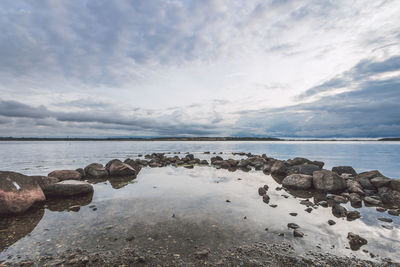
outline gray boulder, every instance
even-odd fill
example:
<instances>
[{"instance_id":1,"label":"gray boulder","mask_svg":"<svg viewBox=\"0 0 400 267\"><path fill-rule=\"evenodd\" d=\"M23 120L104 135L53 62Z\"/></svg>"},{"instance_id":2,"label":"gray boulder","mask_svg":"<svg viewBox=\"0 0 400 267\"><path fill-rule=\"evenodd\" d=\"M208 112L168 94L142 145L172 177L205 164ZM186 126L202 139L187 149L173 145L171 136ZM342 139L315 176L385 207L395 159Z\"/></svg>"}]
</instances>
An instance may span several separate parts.
<instances>
[{"instance_id":1,"label":"gray boulder","mask_svg":"<svg viewBox=\"0 0 400 267\"><path fill-rule=\"evenodd\" d=\"M351 193L356 193L361 195L365 195L365 193L362 188L361 184L357 181L349 179L346 181L348 190Z\"/></svg>"},{"instance_id":2,"label":"gray boulder","mask_svg":"<svg viewBox=\"0 0 400 267\"><path fill-rule=\"evenodd\" d=\"M337 174L331 171L327 170L322 170L318 171L313 172L313 182L314 188L321 191L330 192L337 192L345 190L347 187L345 180Z\"/></svg>"},{"instance_id":3,"label":"gray boulder","mask_svg":"<svg viewBox=\"0 0 400 267\"><path fill-rule=\"evenodd\" d=\"M120 160L115 159L106 164L106 168L111 177L118 177L131 176L135 176L137 175L137 171L134 168L127 164L120 161Z\"/></svg>"},{"instance_id":4,"label":"gray boulder","mask_svg":"<svg viewBox=\"0 0 400 267\"><path fill-rule=\"evenodd\" d=\"M91 184L84 181L70 180L64 180L66 181L59 182L49 186L44 190L46 197L60 197L60 198L86 194L93 193L94 190L92 185Z\"/></svg>"},{"instance_id":5,"label":"gray boulder","mask_svg":"<svg viewBox=\"0 0 400 267\"><path fill-rule=\"evenodd\" d=\"M346 217L348 212L347 209L339 204L335 204L337 205L332 206L332 213L335 217L339 218L342 217Z\"/></svg>"},{"instance_id":6,"label":"gray boulder","mask_svg":"<svg viewBox=\"0 0 400 267\"><path fill-rule=\"evenodd\" d=\"M81 173L75 170L56 170L48 174L49 177L54 177L58 179L59 181L70 180L81 180L82 178L82 177Z\"/></svg>"},{"instance_id":7,"label":"gray boulder","mask_svg":"<svg viewBox=\"0 0 400 267\"><path fill-rule=\"evenodd\" d=\"M299 174L292 174L290 175L285 177L282 182L282 186L293 189L302 190L306 190L311 188L313 184L313 178L311 175Z\"/></svg>"},{"instance_id":8,"label":"gray boulder","mask_svg":"<svg viewBox=\"0 0 400 267\"><path fill-rule=\"evenodd\" d=\"M104 168L102 164L96 163L92 163L84 168L84 169L86 176L93 178L103 178L108 176L108 171Z\"/></svg>"},{"instance_id":9,"label":"gray boulder","mask_svg":"<svg viewBox=\"0 0 400 267\"><path fill-rule=\"evenodd\" d=\"M373 186L377 188L378 188L389 185L389 184L391 181L391 179L386 177L381 176L377 176L379 177L372 178L370 181Z\"/></svg>"},{"instance_id":10,"label":"gray boulder","mask_svg":"<svg viewBox=\"0 0 400 267\"><path fill-rule=\"evenodd\" d=\"M400 179L392 179L390 183L390 188L399 192L400 192Z\"/></svg>"},{"instance_id":11,"label":"gray boulder","mask_svg":"<svg viewBox=\"0 0 400 267\"><path fill-rule=\"evenodd\" d=\"M342 175L343 173L350 174L353 176L356 176L357 174L357 172L352 168L354 167L348 166L336 166L332 168L332 171L337 173L338 175Z\"/></svg>"},{"instance_id":12,"label":"gray boulder","mask_svg":"<svg viewBox=\"0 0 400 267\"><path fill-rule=\"evenodd\" d=\"M45 196L41 188L35 179L32 179L28 176L13 172L8 172L0 171L0 215L10 215L15 214L22 213L26 211L36 202L40 202L45 200Z\"/></svg>"},{"instance_id":13,"label":"gray boulder","mask_svg":"<svg viewBox=\"0 0 400 267\"><path fill-rule=\"evenodd\" d=\"M277 175L286 175L287 173L287 168L283 162L281 161L275 161L271 168L271 173Z\"/></svg>"},{"instance_id":14,"label":"gray boulder","mask_svg":"<svg viewBox=\"0 0 400 267\"><path fill-rule=\"evenodd\" d=\"M364 202L367 204L368 204L376 206L381 204L381 200L371 197L368 196L364 198Z\"/></svg>"},{"instance_id":15,"label":"gray boulder","mask_svg":"<svg viewBox=\"0 0 400 267\"><path fill-rule=\"evenodd\" d=\"M389 205L400 205L400 192L392 189L388 187L380 187L378 190L378 195L381 199L382 203Z\"/></svg>"},{"instance_id":16,"label":"gray boulder","mask_svg":"<svg viewBox=\"0 0 400 267\"><path fill-rule=\"evenodd\" d=\"M302 165L298 165L292 166L288 168L288 173L291 174L300 174L313 175L313 171L317 171L322 169L318 166L313 164L304 164Z\"/></svg>"}]
</instances>

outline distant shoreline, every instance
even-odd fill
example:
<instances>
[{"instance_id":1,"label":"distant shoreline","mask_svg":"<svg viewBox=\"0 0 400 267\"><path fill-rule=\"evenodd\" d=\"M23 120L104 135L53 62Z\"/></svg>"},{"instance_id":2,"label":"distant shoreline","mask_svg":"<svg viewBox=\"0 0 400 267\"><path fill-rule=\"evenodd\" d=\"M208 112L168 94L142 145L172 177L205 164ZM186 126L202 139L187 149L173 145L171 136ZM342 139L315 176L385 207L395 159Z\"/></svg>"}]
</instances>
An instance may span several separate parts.
<instances>
[{"instance_id":1,"label":"distant shoreline","mask_svg":"<svg viewBox=\"0 0 400 267\"><path fill-rule=\"evenodd\" d=\"M143 138L49 138L23 137L19 138L11 137L0 137L0 141L400 141L399 137L393 138L367 139L315 139L317 138L309 139L286 139L270 137L165 137Z\"/></svg>"}]
</instances>

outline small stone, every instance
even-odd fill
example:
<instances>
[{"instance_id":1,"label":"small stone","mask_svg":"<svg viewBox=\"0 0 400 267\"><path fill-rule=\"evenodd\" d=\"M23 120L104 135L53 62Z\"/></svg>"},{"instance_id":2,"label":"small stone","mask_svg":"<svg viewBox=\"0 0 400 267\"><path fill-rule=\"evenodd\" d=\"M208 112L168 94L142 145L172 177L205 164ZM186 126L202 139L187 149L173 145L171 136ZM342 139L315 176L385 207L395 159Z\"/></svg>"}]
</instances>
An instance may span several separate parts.
<instances>
[{"instance_id":1,"label":"small stone","mask_svg":"<svg viewBox=\"0 0 400 267\"><path fill-rule=\"evenodd\" d=\"M271 198L267 195L264 195L263 198L263 202L267 204L269 203L270 199Z\"/></svg>"},{"instance_id":2,"label":"small stone","mask_svg":"<svg viewBox=\"0 0 400 267\"><path fill-rule=\"evenodd\" d=\"M72 211L77 212L80 210L80 206L79 205L75 205L70 207L69 206L68 211Z\"/></svg>"},{"instance_id":3,"label":"small stone","mask_svg":"<svg viewBox=\"0 0 400 267\"><path fill-rule=\"evenodd\" d=\"M296 228L293 232L294 237L303 237L304 235L305 234L297 229Z\"/></svg>"},{"instance_id":4,"label":"small stone","mask_svg":"<svg viewBox=\"0 0 400 267\"><path fill-rule=\"evenodd\" d=\"M359 250L361 246L366 245L368 243L366 239L356 234L349 232L347 237L349 240L350 248L353 250Z\"/></svg>"},{"instance_id":5,"label":"small stone","mask_svg":"<svg viewBox=\"0 0 400 267\"><path fill-rule=\"evenodd\" d=\"M360 213L357 211L348 211L347 214L347 219L348 221L352 221L357 219L361 217Z\"/></svg>"},{"instance_id":6,"label":"small stone","mask_svg":"<svg viewBox=\"0 0 400 267\"><path fill-rule=\"evenodd\" d=\"M132 241L136 238L132 235L131 235L127 237L126 238L125 240L130 242L131 241Z\"/></svg>"},{"instance_id":7,"label":"small stone","mask_svg":"<svg viewBox=\"0 0 400 267\"><path fill-rule=\"evenodd\" d=\"M104 228L106 229L112 229L114 227L111 225L109 225Z\"/></svg>"},{"instance_id":8,"label":"small stone","mask_svg":"<svg viewBox=\"0 0 400 267\"><path fill-rule=\"evenodd\" d=\"M328 202L326 201L320 201L316 204L323 207L328 207Z\"/></svg>"},{"instance_id":9,"label":"small stone","mask_svg":"<svg viewBox=\"0 0 400 267\"><path fill-rule=\"evenodd\" d=\"M376 218L381 221L390 223L394 221L390 218Z\"/></svg>"},{"instance_id":10,"label":"small stone","mask_svg":"<svg viewBox=\"0 0 400 267\"><path fill-rule=\"evenodd\" d=\"M283 237L284 235L284 233L279 233L279 235L277 235Z\"/></svg>"},{"instance_id":11,"label":"small stone","mask_svg":"<svg viewBox=\"0 0 400 267\"><path fill-rule=\"evenodd\" d=\"M305 209L306 212L311 213L312 210L314 210L310 207L309 207Z\"/></svg>"},{"instance_id":12,"label":"small stone","mask_svg":"<svg viewBox=\"0 0 400 267\"><path fill-rule=\"evenodd\" d=\"M207 249L203 249L205 250L198 251L194 253L195 257L199 259L205 258L208 257L209 253L209 250Z\"/></svg>"},{"instance_id":13,"label":"small stone","mask_svg":"<svg viewBox=\"0 0 400 267\"><path fill-rule=\"evenodd\" d=\"M297 216L297 213L288 213L292 216Z\"/></svg>"},{"instance_id":14,"label":"small stone","mask_svg":"<svg viewBox=\"0 0 400 267\"><path fill-rule=\"evenodd\" d=\"M226 200L227 203L231 203L231 201L230 200Z\"/></svg>"},{"instance_id":15,"label":"small stone","mask_svg":"<svg viewBox=\"0 0 400 267\"><path fill-rule=\"evenodd\" d=\"M385 212L387 209L381 207L377 207L376 210L379 212Z\"/></svg>"},{"instance_id":16,"label":"small stone","mask_svg":"<svg viewBox=\"0 0 400 267\"><path fill-rule=\"evenodd\" d=\"M262 187L261 186L258 190L259 195L262 196L266 194L266 190Z\"/></svg>"},{"instance_id":17,"label":"small stone","mask_svg":"<svg viewBox=\"0 0 400 267\"><path fill-rule=\"evenodd\" d=\"M267 231L270 229L268 228L263 229L266 231Z\"/></svg>"},{"instance_id":18,"label":"small stone","mask_svg":"<svg viewBox=\"0 0 400 267\"><path fill-rule=\"evenodd\" d=\"M332 220L328 220L328 224L331 225L331 226L336 224L336 222Z\"/></svg>"},{"instance_id":19,"label":"small stone","mask_svg":"<svg viewBox=\"0 0 400 267\"><path fill-rule=\"evenodd\" d=\"M393 229L393 226L391 225L381 225L382 227L386 229L391 230Z\"/></svg>"},{"instance_id":20,"label":"small stone","mask_svg":"<svg viewBox=\"0 0 400 267\"><path fill-rule=\"evenodd\" d=\"M269 206L273 208L275 208L279 205L274 204L270 204Z\"/></svg>"},{"instance_id":21,"label":"small stone","mask_svg":"<svg viewBox=\"0 0 400 267\"><path fill-rule=\"evenodd\" d=\"M300 226L294 223L288 223L287 227L293 229L298 229L299 227Z\"/></svg>"}]
</instances>

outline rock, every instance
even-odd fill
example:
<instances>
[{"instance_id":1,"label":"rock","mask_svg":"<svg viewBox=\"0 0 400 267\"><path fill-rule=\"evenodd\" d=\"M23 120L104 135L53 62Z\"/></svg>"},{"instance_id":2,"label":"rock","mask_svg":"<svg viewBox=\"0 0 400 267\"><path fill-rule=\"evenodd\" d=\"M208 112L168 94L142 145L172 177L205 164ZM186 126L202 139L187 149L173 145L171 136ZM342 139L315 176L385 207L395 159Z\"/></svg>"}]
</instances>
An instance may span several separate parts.
<instances>
[{"instance_id":1,"label":"rock","mask_svg":"<svg viewBox=\"0 0 400 267\"><path fill-rule=\"evenodd\" d=\"M326 170L323 170L319 171L315 171L313 174L313 182L314 188L321 191L330 192L336 192L343 191L347 186L345 180L337 174L333 172Z\"/></svg>"},{"instance_id":2,"label":"rock","mask_svg":"<svg viewBox=\"0 0 400 267\"><path fill-rule=\"evenodd\" d=\"M275 161L271 168L271 173L277 175L286 175L287 173L287 168L283 162L281 161Z\"/></svg>"},{"instance_id":3,"label":"rock","mask_svg":"<svg viewBox=\"0 0 400 267\"><path fill-rule=\"evenodd\" d=\"M86 175L83 168L79 168L75 170L81 174L81 178L84 178Z\"/></svg>"},{"instance_id":4,"label":"rock","mask_svg":"<svg viewBox=\"0 0 400 267\"><path fill-rule=\"evenodd\" d=\"M48 174L49 177L54 177L58 179L59 181L70 180L81 180L82 178L82 176L80 172L73 170L56 170Z\"/></svg>"},{"instance_id":5,"label":"rock","mask_svg":"<svg viewBox=\"0 0 400 267\"><path fill-rule=\"evenodd\" d=\"M376 211L381 212L385 212L387 209L381 207L377 207L376 210Z\"/></svg>"},{"instance_id":6,"label":"rock","mask_svg":"<svg viewBox=\"0 0 400 267\"><path fill-rule=\"evenodd\" d=\"M31 179L38 183L42 190L45 190L46 187L52 184L59 182L59 180L58 179L54 177L42 176L29 176L29 179Z\"/></svg>"},{"instance_id":7,"label":"rock","mask_svg":"<svg viewBox=\"0 0 400 267\"><path fill-rule=\"evenodd\" d=\"M268 185L264 185L263 187L267 192L269 190L269 186Z\"/></svg>"},{"instance_id":8,"label":"rock","mask_svg":"<svg viewBox=\"0 0 400 267\"><path fill-rule=\"evenodd\" d=\"M310 207L309 207L305 209L306 212L311 213L313 209Z\"/></svg>"},{"instance_id":9,"label":"rock","mask_svg":"<svg viewBox=\"0 0 400 267\"><path fill-rule=\"evenodd\" d=\"M317 202L317 205L324 207L328 207L328 202L324 200Z\"/></svg>"},{"instance_id":10,"label":"rock","mask_svg":"<svg viewBox=\"0 0 400 267\"><path fill-rule=\"evenodd\" d=\"M209 165L208 161L206 160L201 160L199 164L204 165Z\"/></svg>"},{"instance_id":11,"label":"rock","mask_svg":"<svg viewBox=\"0 0 400 267\"><path fill-rule=\"evenodd\" d=\"M293 229L298 229L299 227L300 226L294 223L288 223L287 227Z\"/></svg>"},{"instance_id":12,"label":"rock","mask_svg":"<svg viewBox=\"0 0 400 267\"><path fill-rule=\"evenodd\" d=\"M390 205L400 205L400 192L392 189L388 187L380 187L378 190L378 194L381 199L382 203Z\"/></svg>"},{"instance_id":13,"label":"rock","mask_svg":"<svg viewBox=\"0 0 400 267\"><path fill-rule=\"evenodd\" d=\"M136 172L139 173L142 167L142 161L140 160L135 160L128 158L124 160L124 163L129 165L130 166L134 169L135 169ZM178 157L177 157L178 159L180 158Z\"/></svg>"},{"instance_id":14,"label":"rock","mask_svg":"<svg viewBox=\"0 0 400 267\"><path fill-rule=\"evenodd\" d=\"M386 177L380 176L373 178L370 180L371 184L377 188L378 188L389 185L389 184L391 181L391 179Z\"/></svg>"},{"instance_id":15,"label":"rock","mask_svg":"<svg viewBox=\"0 0 400 267\"><path fill-rule=\"evenodd\" d=\"M399 216L400 214L400 209L396 210L392 209L388 211L388 215L389 214L393 216Z\"/></svg>"},{"instance_id":16,"label":"rock","mask_svg":"<svg viewBox=\"0 0 400 267\"><path fill-rule=\"evenodd\" d=\"M360 196L356 193L351 193L350 195L350 199L351 205L357 207L361 207L362 201Z\"/></svg>"},{"instance_id":17,"label":"rock","mask_svg":"<svg viewBox=\"0 0 400 267\"><path fill-rule=\"evenodd\" d=\"M308 207L310 206L314 206L314 204L307 199L306 200L302 200L301 199L300 204L304 205Z\"/></svg>"},{"instance_id":18,"label":"rock","mask_svg":"<svg viewBox=\"0 0 400 267\"><path fill-rule=\"evenodd\" d=\"M381 201L371 197L368 196L364 198L364 202L369 204L374 205L376 206L381 204Z\"/></svg>"},{"instance_id":19,"label":"rock","mask_svg":"<svg viewBox=\"0 0 400 267\"><path fill-rule=\"evenodd\" d=\"M302 165L298 165L292 166L288 168L288 173L291 174L300 174L313 175L313 171L317 171L322 169L318 166L313 164L304 164Z\"/></svg>"},{"instance_id":20,"label":"rock","mask_svg":"<svg viewBox=\"0 0 400 267\"><path fill-rule=\"evenodd\" d=\"M347 174L351 174L352 176L356 176L357 174L357 172L352 168L354 167L348 166L337 166L332 168L333 169L331 170L339 175L341 175L345 173Z\"/></svg>"},{"instance_id":21,"label":"rock","mask_svg":"<svg viewBox=\"0 0 400 267\"><path fill-rule=\"evenodd\" d=\"M306 164L310 164L313 162L308 159L299 157L297 157L293 159L289 159L286 161L289 166L292 166L305 164L308 163Z\"/></svg>"},{"instance_id":22,"label":"rock","mask_svg":"<svg viewBox=\"0 0 400 267\"><path fill-rule=\"evenodd\" d=\"M259 195L261 196L265 195L267 191L262 187L261 186L258 190Z\"/></svg>"},{"instance_id":23,"label":"rock","mask_svg":"<svg viewBox=\"0 0 400 267\"><path fill-rule=\"evenodd\" d=\"M336 222L332 220L328 220L328 224L331 226L336 224Z\"/></svg>"},{"instance_id":24,"label":"rock","mask_svg":"<svg viewBox=\"0 0 400 267\"><path fill-rule=\"evenodd\" d=\"M342 217L346 217L347 215L347 209L344 207L338 204L333 206L332 207L332 214L336 217L338 218Z\"/></svg>"},{"instance_id":25,"label":"rock","mask_svg":"<svg viewBox=\"0 0 400 267\"><path fill-rule=\"evenodd\" d=\"M28 176L13 172L0 171L0 215L9 215L22 213L28 210L33 204L37 202L41 202L45 200L45 196L41 188L35 179L32 179Z\"/></svg>"},{"instance_id":26,"label":"rock","mask_svg":"<svg viewBox=\"0 0 400 267\"><path fill-rule=\"evenodd\" d=\"M263 198L263 202L267 204L269 203L270 199L271 198L267 195L264 195Z\"/></svg>"},{"instance_id":27,"label":"rock","mask_svg":"<svg viewBox=\"0 0 400 267\"><path fill-rule=\"evenodd\" d=\"M209 250L207 249L203 249L205 250L198 251L194 253L194 256L199 259L207 258L209 254Z\"/></svg>"},{"instance_id":28,"label":"rock","mask_svg":"<svg viewBox=\"0 0 400 267\"><path fill-rule=\"evenodd\" d=\"M96 178L103 178L108 176L108 171L104 168L102 164L96 163L92 163L84 168L85 173L87 177Z\"/></svg>"},{"instance_id":29,"label":"rock","mask_svg":"<svg viewBox=\"0 0 400 267\"><path fill-rule=\"evenodd\" d=\"M389 223L393 222L394 221L390 218L377 218L378 220Z\"/></svg>"},{"instance_id":30,"label":"rock","mask_svg":"<svg viewBox=\"0 0 400 267\"><path fill-rule=\"evenodd\" d=\"M378 170L375 170L371 171L363 172L359 174L356 176L356 180L365 179L371 180L372 179L376 177L383 176Z\"/></svg>"},{"instance_id":31,"label":"rock","mask_svg":"<svg viewBox=\"0 0 400 267\"><path fill-rule=\"evenodd\" d=\"M290 175L285 177L282 181L282 186L293 189L300 190L306 190L311 188L313 184L313 177L309 175L301 174L292 174Z\"/></svg>"},{"instance_id":32,"label":"rock","mask_svg":"<svg viewBox=\"0 0 400 267\"><path fill-rule=\"evenodd\" d=\"M367 244L368 243L366 239L358 235L354 234L350 232L349 232L347 237L349 240L349 244L351 249L355 251L360 249L360 247Z\"/></svg>"},{"instance_id":33,"label":"rock","mask_svg":"<svg viewBox=\"0 0 400 267\"><path fill-rule=\"evenodd\" d=\"M299 214L295 213L289 213L289 215L293 216L297 216Z\"/></svg>"},{"instance_id":34,"label":"rock","mask_svg":"<svg viewBox=\"0 0 400 267\"><path fill-rule=\"evenodd\" d=\"M392 190L396 190L396 191L400 192L400 179L392 179L390 183L390 187Z\"/></svg>"},{"instance_id":35,"label":"rock","mask_svg":"<svg viewBox=\"0 0 400 267\"><path fill-rule=\"evenodd\" d=\"M303 237L304 235L305 234L297 229L296 228L293 232L294 237Z\"/></svg>"},{"instance_id":36,"label":"rock","mask_svg":"<svg viewBox=\"0 0 400 267\"><path fill-rule=\"evenodd\" d=\"M336 195L333 199L335 202L340 203L346 203L348 202L347 198L346 198L342 196Z\"/></svg>"},{"instance_id":37,"label":"rock","mask_svg":"<svg viewBox=\"0 0 400 267\"><path fill-rule=\"evenodd\" d=\"M108 171L110 176L113 177L126 177L124 176L134 177L137 175L137 171L132 167L129 165L125 163L123 163L119 160L113 160L108 163L107 162L106 168Z\"/></svg>"},{"instance_id":38,"label":"rock","mask_svg":"<svg viewBox=\"0 0 400 267\"><path fill-rule=\"evenodd\" d=\"M78 212L80 209L80 205L76 205L68 207L68 209L66 210L71 211Z\"/></svg>"},{"instance_id":39,"label":"rock","mask_svg":"<svg viewBox=\"0 0 400 267\"><path fill-rule=\"evenodd\" d=\"M362 188L361 184L357 181L349 179L345 182L347 182L347 187L349 192L352 193L356 193L361 195L365 195L365 193Z\"/></svg>"},{"instance_id":40,"label":"rock","mask_svg":"<svg viewBox=\"0 0 400 267\"><path fill-rule=\"evenodd\" d=\"M274 204L270 204L269 206L273 208L275 208L279 205Z\"/></svg>"},{"instance_id":41,"label":"rock","mask_svg":"<svg viewBox=\"0 0 400 267\"><path fill-rule=\"evenodd\" d=\"M321 161L312 161L311 164L316 165L320 167L320 169L322 169L325 163Z\"/></svg>"},{"instance_id":42,"label":"rock","mask_svg":"<svg viewBox=\"0 0 400 267\"><path fill-rule=\"evenodd\" d=\"M381 225L382 227L389 230L393 230L393 226L391 225Z\"/></svg>"},{"instance_id":43,"label":"rock","mask_svg":"<svg viewBox=\"0 0 400 267\"><path fill-rule=\"evenodd\" d=\"M363 188L369 190L374 190L376 189L374 185L371 183L369 179L365 178L362 178L358 180L358 181Z\"/></svg>"},{"instance_id":44,"label":"rock","mask_svg":"<svg viewBox=\"0 0 400 267\"><path fill-rule=\"evenodd\" d=\"M360 213L357 211L348 211L347 214L347 219L348 221L352 221L357 219L361 217Z\"/></svg>"},{"instance_id":45,"label":"rock","mask_svg":"<svg viewBox=\"0 0 400 267\"><path fill-rule=\"evenodd\" d=\"M66 181L59 182L49 186L44 190L46 197L68 197L78 195L93 193L94 190L92 185L84 181L68 180L64 180Z\"/></svg>"}]
</instances>

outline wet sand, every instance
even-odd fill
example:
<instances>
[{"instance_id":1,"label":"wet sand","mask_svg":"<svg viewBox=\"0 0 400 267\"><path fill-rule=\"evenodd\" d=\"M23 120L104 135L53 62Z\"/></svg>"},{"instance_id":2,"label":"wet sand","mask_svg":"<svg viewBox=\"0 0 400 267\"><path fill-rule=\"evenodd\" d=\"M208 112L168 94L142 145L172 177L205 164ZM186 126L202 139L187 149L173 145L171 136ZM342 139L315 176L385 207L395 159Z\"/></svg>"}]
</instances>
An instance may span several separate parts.
<instances>
[{"instance_id":1,"label":"wet sand","mask_svg":"<svg viewBox=\"0 0 400 267\"><path fill-rule=\"evenodd\" d=\"M349 205L344 205L349 210L358 210L362 217L354 221L334 217L330 209L319 206L310 213L305 211L306 207L299 202L308 198L311 202L318 201L306 193L295 196L283 189L272 177L261 172L231 172L206 166L196 166L192 169L169 167L159 168L144 168L136 179L119 179L95 183L95 195L67 202L63 201L48 203L46 207L21 216L0 220L0 263L6 264L33 263L39 265L50 264L83 265L138 264L160 266L190 265L195 266L201 264L235 266L292 265L296 266L317 265L346 265L355 263L377 265L390 259L398 262L400 245L399 217L377 212L375 207L353 208ZM357 251L350 250L347 238L347 232L357 233L368 240L368 244ZM258 186L269 185L270 203L264 203L257 192ZM305 235L301 238L293 236L293 230L287 227L287 223L296 223ZM389 217L393 219L392 230L383 228L377 217ZM80 205L79 211L69 211L70 206ZM334 220L337 224L330 226L327 220ZM298 213L294 217L288 213ZM269 204L276 204L275 208Z\"/></svg>"}]
</instances>

